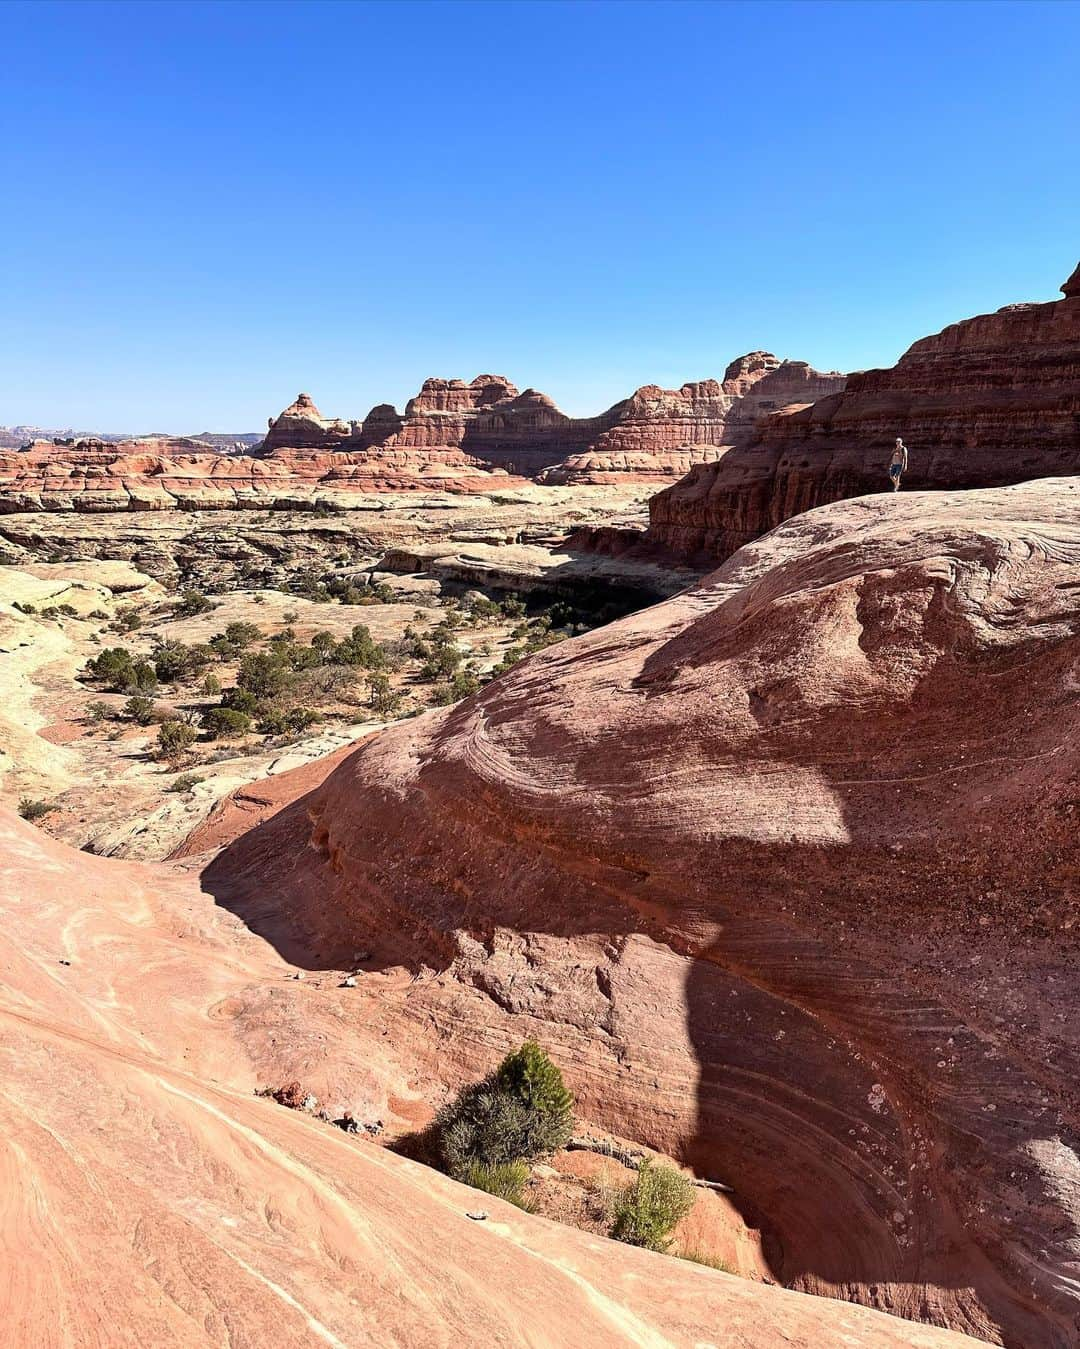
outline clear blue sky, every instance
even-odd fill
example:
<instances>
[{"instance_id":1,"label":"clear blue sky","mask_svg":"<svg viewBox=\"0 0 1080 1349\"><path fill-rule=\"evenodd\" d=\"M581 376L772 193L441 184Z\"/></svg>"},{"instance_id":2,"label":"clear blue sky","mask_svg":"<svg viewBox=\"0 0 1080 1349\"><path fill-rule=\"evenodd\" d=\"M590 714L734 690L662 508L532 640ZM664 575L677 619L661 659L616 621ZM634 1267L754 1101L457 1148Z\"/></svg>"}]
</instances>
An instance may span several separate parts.
<instances>
[{"instance_id":1,"label":"clear blue sky","mask_svg":"<svg viewBox=\"0 0 1080 1349\"><path fill-rule=\"evenodd\" d=\"M468 377L490 370L545 390L571 413L597 412L645 381L670 385L721 374L729 358L759 346L830 369L890 364L915 339L956 319L1018 300L1052 298L1080 255L1080 3L1039 3L500 3L473 4L41 3L1 5L0 421L114 430L257 430L302 388L330 415L360 416L378 401L404 402L427 374Z\"/></svg>"}]
</instances>

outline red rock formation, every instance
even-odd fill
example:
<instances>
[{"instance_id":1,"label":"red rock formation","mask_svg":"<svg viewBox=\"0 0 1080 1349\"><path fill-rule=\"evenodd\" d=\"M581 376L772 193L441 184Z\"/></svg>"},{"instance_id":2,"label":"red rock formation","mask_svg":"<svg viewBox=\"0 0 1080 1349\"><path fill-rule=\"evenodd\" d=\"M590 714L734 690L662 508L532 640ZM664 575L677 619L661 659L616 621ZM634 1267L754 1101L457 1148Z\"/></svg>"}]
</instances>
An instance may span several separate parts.
<instances>
[{"instance_id":1,"label":"red rock formation","mask_svg":"<svg viewBox=\"0 0 1080 1349\"><path fill-rule=\"evenodd\" d=\"M607 415L611 423L585 450L572 455L543 475L544 482L604 482L615 476L629 480L688 472L694 464L711 462L720 457L720 446L742 446L750 440L756 420L763 414L796 403L803 404L843 388L845 377L836 373L822 374L803 362L782 361L768 352L753 352L730 364L721 383L711 380L683 385L677 392L646 385Z\"/></svg>"},{"instance_id":2,"label":"red rock formation","mask_svg":"<svg viewBox=\"0 0 1080 1349\"><path fill-rule=\"evenodd\" d=\"M0 892L0 1069L0 1246L11 1255L0 1290L3 1343L11 1349L87 1349L124 1344L185 1349L221 1344L296 1347L582 1344L602 1349L706 1342L757 1349L811 1349L847 1343L871 1349L974 1349L975 1342L850 1306L805 1297L610 1242L526 1214L304 1113L255 1097L253 1087L320 1078L319 1101L331 1104L335 1088L385 1074L397 1053L382 1032L393 994L376 975L377 993L314 988L202 892L191 870L109 863L58 845L32 826L0 811L4 882ZM394 1029L402 1048L407 1047L407 1016ZM400 1093L409 1068L392 1069Z\"/></svg>"},{"instance_id":3,"label":"red rock formation","mask_svg":"<svg viewBox=\"0 0 1080 1349\"><path fill-rule=\"evenodd\" d=\"M262 445L262 453L269 453L278 448L305 449L330 449L338 445L350 435L354 428L350 423L324 418L308 393L300 393L295 401L276 418L270 418L268 433Z\"/></svg>"},{"instance_id":4,"label":"red rock formation","mask_svg":"<svg viewBox=\"0 0 1080 1349\"><path fill-rule=\"evenodd\" d=\"M894 368L852 375L844 390L804 408L767 418L754 442L690 472L685 479L653 499L648 542L686 556L720 559L790 516L829 501L887 488L887 462L896 435L904 436L911 456L904 487L933 489L1001 485L1080 469L1080 266L1062 289L1066 299L1051 303L1015 305L953 325L914 344Z\"/></svg>"},{"instance_id":5,"label":"red rock formation","mask_svg":"<svg viewBox=\"0 0 1080 1349\"><path fill-rule=\"evenodd\" d=\"M361 423L326 419L306 393L275 419L257 456L215 456L196 441L166 439L68 446L39 445L29 452L0 452L0 511L190 509L277 505L347 504L349 495L391 491L484 491L506 479L555 483L668 482L718 453L716 446L743 443L761 411L841 386L843 376L819 374L800 362L781 362L767 353L753 353L730 366L722 385L710 380L670 392L648 385L598 418L573 419L560 412L550 398L530 388L520 392L503 376L481 375L472 381L429 379L401 415L390 405L377 405Z\"/></svg>"},{"instance_id":6,"label":"red rock formation","mask_svg":"<svg viewBox=\"0 0 1080 1349\"><path fill-rule=\"evenodd\" d=\"M559 1052L589 1117L682 1157L727 1183L771 1236L774 1267L784 1281L959 1328L1018 1349L1065 1349L1077 1343L1078 1073L1076 780L1080 779L1079 483L1067 479L993 491L876 498L838 504L788 522L680 597L532 657L457 707L400 724L367 741L312 795L230 846L204 876L204 885L282 948L329 967L359 945L417 973L410 1006L415 1026L438 1026L438 1063L474 1058L511 1026L531 1028Z\"/></svg>"}]
</instances>

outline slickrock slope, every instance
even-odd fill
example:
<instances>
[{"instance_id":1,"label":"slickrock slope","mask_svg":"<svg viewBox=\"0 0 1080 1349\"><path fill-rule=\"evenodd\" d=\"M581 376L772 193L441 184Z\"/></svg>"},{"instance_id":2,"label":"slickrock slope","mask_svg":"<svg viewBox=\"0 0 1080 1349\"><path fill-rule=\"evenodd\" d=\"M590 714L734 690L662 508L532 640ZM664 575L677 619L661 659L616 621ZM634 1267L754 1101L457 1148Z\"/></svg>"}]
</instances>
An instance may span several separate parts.
<instances>
[{"instance_id":1,"label":"slickrock slope","mask_svg":"<svg viewBox=\"0 0 1080 1349\"><path fill-rule=\"evenodd\" d=\"M939 334L917 341L893 368L851 375L844 390L802 409L769 417L755 441L713 463L693 468L684 480L657 495L652 504L648 542L687 557L702 556L720 560L790 516L826 502L888 488L887 463L895 437L903 435L911 454L904 487L944 489L996 486L1080 470L1080 267L1062 288L1065 298L1054 303L1014 305L949 326Z\"/></svg>"},{"instance_id":2,"label":"slickrock slope","mask_svg":"<svg viewBox=\"0 0 1080 1349\"><path fill-rule=\"evenodd\" d=\"M361 746L315 792L226 848L204 877L218 897L295 958L322 968L362 945L381 963L414 969L417 1025L438 1027L440 1063L478 1060L478 1046L503 1041L508 1016L558 1049L588 1116L724 1179L771 1238L774 1270L786 1282L968 1331L1016 1349L1067 1349L1080 1337L1078 1198L1077 798L1080 791L1080 482L1062 479L991 491L873 497L836 504L788 522L683 595L529 659L461 705L396 726Z\"/></svg>"},{"instance_id":3,"label":"slickrock slope","mask_svg":"<svg viewBox=\"0 0 1080 1349\"><path fill-rule=\"evenodd\" d=\"M719 1349L816 1349L825 1344L880 1349L961 1349L975 1341L896 1321L857 1307L811 1299L608 1242L522 1213L307 1116L253 1097L252 1086L316 1063L331 1101L334 1083L405 1071L379 1030L379 1001L356 989L359 1034L344 1031L340 992L294 982L273 950L199 892L193 874L100 861L68 850L0 812L0 1083L0 1245L9 1257L0 1290L4 1343L12 1349L90 1349L123 1344L195 1348L218 1344L300 1347L475 1345L715 1346ZM488 1220L470 1221L481 1197Z\"/></svg>"}]
</instances>

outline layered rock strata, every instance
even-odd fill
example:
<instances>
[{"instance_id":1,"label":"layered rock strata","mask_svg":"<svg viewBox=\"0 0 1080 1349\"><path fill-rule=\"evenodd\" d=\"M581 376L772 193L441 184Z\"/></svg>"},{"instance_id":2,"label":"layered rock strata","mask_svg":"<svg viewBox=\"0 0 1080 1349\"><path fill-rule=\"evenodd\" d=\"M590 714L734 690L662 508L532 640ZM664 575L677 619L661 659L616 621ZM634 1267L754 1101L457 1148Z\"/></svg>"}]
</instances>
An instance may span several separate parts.
<instances>
[{"instance_id":1,"label":"layered rock strata","mask_svg":"<svg viewBox=\"0 0 1080 1349\"><path fill-rule=\"evenodd\" d=\"M7 811L0 811L0 957L5 975L0 986L0 1244L11 1253L9 1276L0 1282L0 1312L9 1349L90 1349L125 1344L175 1349L268 1344L287 1349L373 1349L377 1346L588 1344L597 1349L702 1344L758 1349L818 1349L825 1344L881 1349L974 1349L975 1341L839 1303L814 1299L605 1240L531 1215L386 1151L367 1136L256 1097L254 1089L301 1078L333 1112L347 1101L366 1124L376 1117L363 1108L393 1083L397 1111L423 1106L409 1086L419 1026L408 1017L409 979L373 974L351 990L301 973L205 894L190 866L150 867L103 861L57 844Z\"/></svg>"},{"instance_id":2,"label":"layered rock strata","mask_svg":"<svg viewBox=\"0 0 1080 1349\"><path fill-rule=\"evenodd\" d=\"M396 726L361 746L311 795L228 847L204 875L204 885L293 958L323 968L362 946L387 967L414 971L416 1025L437 1025L441 1063L481 1056L507 1018L555 1047L589 1116L693 1163L699 1173L726 1181L769 1236L774 1270L784 1282L957 1328L1016 1349L1067 1349L1080 1336L1078 1155L1077 842L1080 484L1064 479L993 491L862 499L811 512L784 525L683 595L529 659L460 705Z\"/></svg>"},{"instance_id":3,"label":"layered rock strata","mask_svg":"<svg viewBox=\"0 0 1080 1349\"><path fill-rule=\"evenodd\" d=\"M648 543L688 556L719 560L788 517L823 503L888 488L887 467L895 437L903 436L911 456L904 487L939 489L995 486L1080 470L1080 267L1062 287L1065 299L1044 304L1017 304L952 325L915 343L893 368L851 375L844 389L803 408L769 416L754 439L706 465L695 466L682 481L657 495L652 504Z\"/></svg>"},{"instance_id":4,"label":"layered rock strata","mask_svg":"<svg viewBox=\"0 0 1080 1349\"><path fill-rule=\"evenodd\" d=\"M376 406L361 422L325 418L306 393L274 420L258 455L208 453L206 445L194 440L159 438L122 442L84 441L65 446L41 442L24 452L0 452L0 512L77 510L90 511L324 506L338 509L361 496L402 491L482 492L535 480L552 484L669 483L695 465L716 457L723 445L744 443L759 413L842 386L842 375L820 375L801 362L781 362L767 353L754 353L732 364L723 382L706 381L674 391L647 386L597 418L574 419L562 414L549 397L529 388L520 393L504 376L482 375L472 381L429 379L402 415L389 405Z\"/></svg>"}]
</instances>

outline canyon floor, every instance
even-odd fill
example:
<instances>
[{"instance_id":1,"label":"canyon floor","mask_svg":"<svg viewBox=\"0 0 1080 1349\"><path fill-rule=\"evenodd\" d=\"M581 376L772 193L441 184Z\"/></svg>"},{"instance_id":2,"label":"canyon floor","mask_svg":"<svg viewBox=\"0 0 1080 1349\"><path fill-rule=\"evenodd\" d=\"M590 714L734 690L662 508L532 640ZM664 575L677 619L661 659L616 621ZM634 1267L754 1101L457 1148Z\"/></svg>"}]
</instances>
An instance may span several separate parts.
<instances>
[{"instance_id":1,"label":"canyon floor","mask_svg":"<svg viewBox=\"0 0 1080 1349\"><path fill-rule=\"evenodd\" d=\"M153 757L158 724L164 717L196 718L216 700L200 690L207 672L226 687L235 681L240 651L154 692L154 721L143 727L124 715L126 697L81 673L104 648L123 647L136 658L149 659L162 643L202 645L234 623L259 629L252 651L288 629L303 644L320 632L341 640L359 623L396 655L388 675L406 710L416 711L445 693L446 680L420 679L421 661L408 658L409 639L422 640L467 597L521 597L534 616L561 600L595 623L605 603L630 609L681 588L697 576L691 569L613 559L567 549L567 540L582 523L643 520L645 493L642 488L528 488L487 496L377 497L368 508L336 512L228 511L0 516L0 648L5 656L0 682L0 801L15 809L21 800L51 807L41 825L63 841L110 855L165 858L223 795L330 753L383 726L394 714L375 714L362 678L337 698L322 698L323 721L303 733L247 736L197 747L174 764ZM464 626L455 639L464 660L483 678L522 641L511 636L523 619L499 614ZM177 614L177 603L190 587L208 595L213 607L204 613ZM345 601L325 595L325 580L352 587ZM373 595L373 581L383 602L346 602Z\"/></svg>"}]
</instances>

